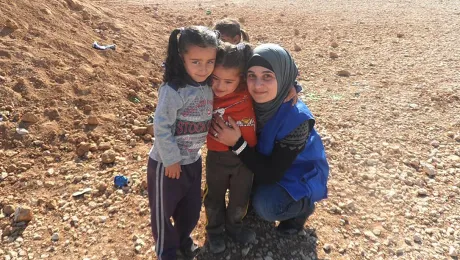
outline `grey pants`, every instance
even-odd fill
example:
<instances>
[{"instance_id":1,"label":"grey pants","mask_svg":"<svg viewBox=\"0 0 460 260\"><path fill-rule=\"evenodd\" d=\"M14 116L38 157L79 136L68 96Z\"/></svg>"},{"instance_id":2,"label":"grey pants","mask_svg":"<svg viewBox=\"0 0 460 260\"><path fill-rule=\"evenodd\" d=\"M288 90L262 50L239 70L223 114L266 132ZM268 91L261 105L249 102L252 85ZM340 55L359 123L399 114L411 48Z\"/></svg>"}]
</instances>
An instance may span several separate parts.
<instances>
[{"instance_id":1,"label":"grey pants","mask_svg":"<svg viewBox=\"0 0 460 260\"><path fill-rule=\"evenodd\" d=\"M208 151L206 162L206 188L204 198L204 202L207 220L206 231L210 234L216 234L221 233L225 230L234 234L238 234L243 225L242 220L246 214L252 186L253 174L241 161L237 156L230 151L222 152ZM226 207L225 196L227 189L229 189L229 200L228 207Z\"/></svg>"}]
</instances>

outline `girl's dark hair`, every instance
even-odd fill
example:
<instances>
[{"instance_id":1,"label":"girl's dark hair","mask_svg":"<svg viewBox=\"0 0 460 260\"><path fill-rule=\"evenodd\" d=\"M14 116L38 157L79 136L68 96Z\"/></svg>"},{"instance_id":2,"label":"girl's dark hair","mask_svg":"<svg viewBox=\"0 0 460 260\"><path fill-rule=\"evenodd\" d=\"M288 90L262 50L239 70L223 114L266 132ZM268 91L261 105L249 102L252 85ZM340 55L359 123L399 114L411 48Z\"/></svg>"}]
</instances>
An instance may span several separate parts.
<instances>
[{"instance_id":1,"label":"girl's dark hair","mask_svg":"<svg viewBox=\"0 0 460 260\"><path fill-rule=\"evenodd\" d=\"M252 48L248 43L240 43L236 45L231 44L226 42L222 43L217 53L215 66L221 66L225 68L230 69L236 68L240 71L241 77L240 84L237 90L241 90L246 87L245 75L245 71L247 68L247 64L253 53Z\"/></svg>"},{"instance_id":2,"label":"girl's dark hair","mask_svg":"<svg viewBox=\"0 0 460 260\"><path fill-rule=\"evenodd\" d=\"M185 79L187 75L181 55L187 53L189 46L193 45L204 48L210 47L218 49L220 41L220 33L203 26L190 26L192 27L178 28L173 30L170 36L168 46L166 62L164 64L165 69L162 81L175 84L179 86L185 86L186 83Z\"/></svg>"},{"instance_id":3,"label":"girl's dark hair","mask_svg":"<svg viewBox=\"0 0 460 260\"><path fill-rule=\"evenodd\" d=\"M249 42L249 37L248 33L244 31L241 27L240 23L236 20L234 19L226 18L219 21L215 24L214 29L220 32L221 34L229 36L233 38L234 37L238 35L240 35L244 42Z\"/></svg>"}]
</instances>

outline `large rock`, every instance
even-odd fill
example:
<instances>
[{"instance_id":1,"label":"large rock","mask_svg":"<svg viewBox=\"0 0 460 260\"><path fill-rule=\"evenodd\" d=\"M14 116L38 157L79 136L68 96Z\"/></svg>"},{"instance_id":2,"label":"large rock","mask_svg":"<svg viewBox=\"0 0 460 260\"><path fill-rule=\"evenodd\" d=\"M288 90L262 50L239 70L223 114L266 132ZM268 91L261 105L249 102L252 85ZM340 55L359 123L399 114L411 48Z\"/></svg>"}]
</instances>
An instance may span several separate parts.
<instances>
[{"instance_id":1,"label":"large rock","mask_svg":"<svg viewBox=\"0 0 460 260\"><path fill-rule=\"evenodd\" d=\"M77 152L76 150L78 156L80 157L85 155L90 149L91 148L91 144L85 142L81 142L77 148Z\"/></svg>"},{"instance_id":2,"label":"large rock","mask_svg":"<svg viewBox=\"0 0 460 260\"><path fill-rule=\"evenodd\" d=\"M95 116L89 116L87 122L88 125L90 125L94 126L99 125L99 121L97 117Z\"/></svg>"},{"instance_id":3,"label":"large rock","mask_svg":"<svg viewBox=\"0 0 460 260\"><path fill-rule=\"evenodd\" d=\"M113 150L108 150L104 152L101 157L101 161L106 164L112 163L115 162L116 156L116 152Z\"/></svg>"},{"instance_id":4,"label":"large rock","mask_svg":"<svg viewBox=\"0 0 460 260\"><path fill-rule=\"evenodd\" d=\"M147 127L146 134L151 134L149 135L154 136L154 125L152 124L148 124Z\"/></svg>"},{"instance_id":5,"label":"large rock","mask_svg":"<svg viewBox=\"0 0 460 260\"><path fill-rule=\"evenodd\" d=\"M134 127L132 130L134 134L138 135L142 135L146 134L147 130L147 127Z\"/></svg>"},{"instance_id":6,"label":"large rock","mask_svg":"<svg viewBox=\"0 0 460 260\"><path fill-rule=\"evenodd\" d=\"M22 117L22 121L28 123L35 123L39 121L39 118L37 116L30 112L25 113Z\"/></svg>"},{"instance_id":7,"label":"large rock","mask_svg":"<svg viewBox=\"0 0 460 260\"><path fill-rule=\"evenodd\" d=\"M31 221L33 217L33 213L31 208L26 206L19 206L16 210L14 214L14 221L17 222L27 222Z\"/></svg>"},{"instance_id":8,"label":"large rock","mask_svg":"<svg viewBox=\"0 0 460 260\"><path fill-rule=\"evenodd\" d=\"M8 216L14 213L15 211L15 209L13 205L5 205L3 208L3 213L7 216Z\"/></svg>"}]
</instances>

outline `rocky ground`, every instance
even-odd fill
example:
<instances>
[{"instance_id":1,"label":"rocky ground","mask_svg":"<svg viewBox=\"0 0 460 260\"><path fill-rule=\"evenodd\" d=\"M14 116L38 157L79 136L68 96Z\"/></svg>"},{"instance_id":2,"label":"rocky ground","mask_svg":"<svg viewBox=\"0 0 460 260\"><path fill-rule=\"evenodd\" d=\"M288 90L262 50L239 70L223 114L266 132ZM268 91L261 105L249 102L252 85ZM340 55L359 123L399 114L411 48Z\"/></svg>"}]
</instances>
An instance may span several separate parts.
<instances>
[{"instance_id":1,"label":"rocky ground","mask_svg":"<svg viewBox=\"0 0 460 260\"><path fill-rule=\"evenodd\" d=\"M460 252L460 49L460 3L456 1L415 0L337 1L280 1L266 0L255 3L238 0L200 2L196 1L42 0L0 0L0 258L9 259L154 259L145 182L146 160L153 134L147 116L154 111L163 58L169 33L173 28L191 24L209 25L226 16L238 18L250 34L252 43L273 42L281 44L291 51L301 71L302 96L317 118L317 127L324 139L331 168L328 199L318 203L316 213L307 223L305 231L288 238L277 236L272 223L263 222L251 214L247 218L248 225L256 229L258 237L256 244L239 246L229 241L227 251L216 257L205 250L197 259L274 259L457 259ZM204 212L192 237L201 245L205 243ZM130 185L122 189L113 187L113 179L117 174L130 177ZM99 51L92 48L93 41L103 44L117 44L116 50Z\"/></svg>"}]
</instances>

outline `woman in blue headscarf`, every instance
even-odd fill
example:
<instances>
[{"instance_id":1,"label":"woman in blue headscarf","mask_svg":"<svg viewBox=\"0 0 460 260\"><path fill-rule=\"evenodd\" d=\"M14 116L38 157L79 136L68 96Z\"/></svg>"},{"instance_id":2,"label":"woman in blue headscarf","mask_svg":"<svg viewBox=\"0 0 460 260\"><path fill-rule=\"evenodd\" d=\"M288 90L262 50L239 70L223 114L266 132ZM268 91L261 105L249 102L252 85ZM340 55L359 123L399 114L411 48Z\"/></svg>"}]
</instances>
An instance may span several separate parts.
<instances>
[{"instance_id":1,"label":"woman in blue headscarf","mask_svg":"<svg viewBox=\"0 0 460 260\"><path fill-rule=\"evenodd\" d=\"M230 128L221 118L215 118L210 133L217 140L231 147L234 152L254 174L254 182L252 202L253 208L260 217L268 221L281 221L277 228L284 235L294 234L303 229L305 222L315 209L314 203L327 197L327 181L329 173L329 169L323 145L320 137L314 128L315 121L308 107L300 100L293 106L289 103L283 103L288 94L290 88L295 82L298 72L297 67L289 53L284 48L274 44L263 44L254 49L254 53L248 63L247 79L248 89L254 101L254 106L257 122L258 145L254 148L250 148L242 137L239 128L233 119L229 118Z\"/></svg>"}]
</instances>

